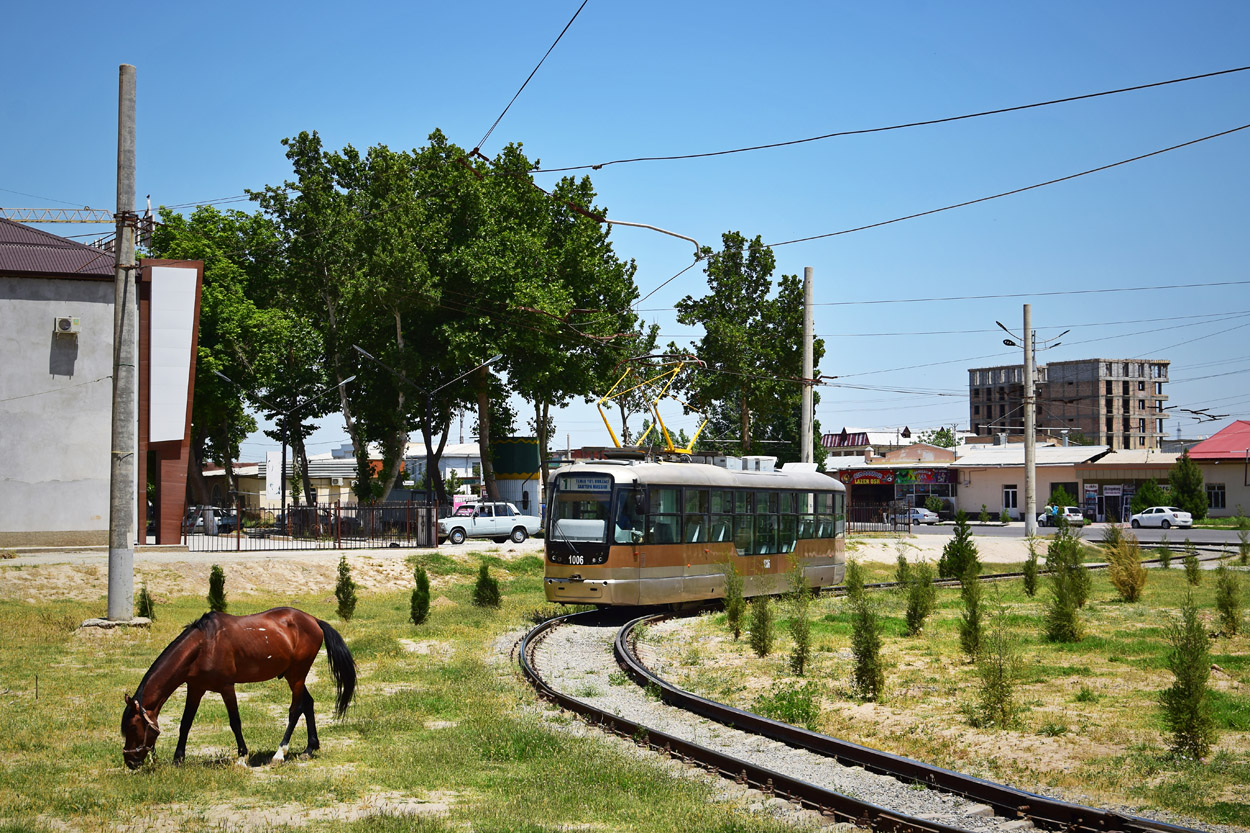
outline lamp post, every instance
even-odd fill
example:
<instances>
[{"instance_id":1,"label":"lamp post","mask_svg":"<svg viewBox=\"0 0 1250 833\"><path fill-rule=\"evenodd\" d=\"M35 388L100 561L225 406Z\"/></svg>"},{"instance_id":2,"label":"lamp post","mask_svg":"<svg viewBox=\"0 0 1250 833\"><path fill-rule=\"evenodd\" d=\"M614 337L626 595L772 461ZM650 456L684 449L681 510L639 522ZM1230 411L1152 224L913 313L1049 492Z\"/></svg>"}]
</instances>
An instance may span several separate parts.
<instances>
[{"instance_id":1,"label":"lamp post","mask_svg":"<svg viewBox=\"0 0 1250 833\"><path fill-rule=\"evenodd\" d=\"M1036 336L1031 324L1031 304L1023 304L1023 337L1014 340L1014 334L1000 322L994 322L1013 338L1002 340L1006 346L1022 346L1024 353L1024 385L1023 402L1024 412L1025 502L1024 516L1026 537L1033 537L1037 531L1036 512L1036 466L1035 461L1036 441L1034 377L1035 369ZM1058 339L1070 331L1067 330L1045 343L1042 349L1048 349L1059 345Z\"/></svg>"},{"instance_id":2,"label":"lamp post","mask_svg":"<svg viewBox=\"0 0 1250 833\"><path fill-rule=\"evenodd\" d=\"M280 490L280 506L285 525L287 519L285 509L286 482L285 478L286 454L290 436L289 418L295 411L326 394L344 386L354 380L356 376L352 375L338 384L328 387L301 401L285 412L271 404L254 392L234 381L224 374L218 371L213 371L214 375L248 393L282 420L283 435L281 465L279 470Z\"/></svg>"},{"instance_id":3,"label":"lamp post","mask_svg":"<svg viewBox=\"0 0 1250 833\"><path fill-rule=\"evenodd\" d=\"M361 355L377 364L411 387L423 394L425 398L425 423L432 433L433 427L433 399L435 394L462 379L502 358L502 354L497 354L467 371L431 390L422 387L413 382L403 373L389 366L358 345L353 344L353 349ZM431 438L427 435L427 444L431 444ZM427 460L427 474L428 472L428 458Z\"/></svg>"}]
</instances>

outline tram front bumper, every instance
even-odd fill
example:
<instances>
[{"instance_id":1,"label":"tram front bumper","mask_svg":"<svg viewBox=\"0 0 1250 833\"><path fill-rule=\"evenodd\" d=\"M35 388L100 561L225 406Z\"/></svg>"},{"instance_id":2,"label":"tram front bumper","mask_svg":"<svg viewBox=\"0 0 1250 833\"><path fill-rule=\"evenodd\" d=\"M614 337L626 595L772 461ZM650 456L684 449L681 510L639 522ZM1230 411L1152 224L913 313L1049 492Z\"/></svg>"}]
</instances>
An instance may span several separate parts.
<instances>
[{"instance_id":1,"label":"tram front bumper","mask_svg":"<svg viewBox=\"0 0 1250 833\"><path fill-rule=\"evenodd\" d=\"M563 578L547 577L545 581L545 596L548 601L581 604L594 604L603 605L636 603L637 593L636 586L631 587L635 602L624 600L622 582L610 580L584 580L577 577ZM627 582L635 586L637 582Z\"/></svg>"}]
</instances>

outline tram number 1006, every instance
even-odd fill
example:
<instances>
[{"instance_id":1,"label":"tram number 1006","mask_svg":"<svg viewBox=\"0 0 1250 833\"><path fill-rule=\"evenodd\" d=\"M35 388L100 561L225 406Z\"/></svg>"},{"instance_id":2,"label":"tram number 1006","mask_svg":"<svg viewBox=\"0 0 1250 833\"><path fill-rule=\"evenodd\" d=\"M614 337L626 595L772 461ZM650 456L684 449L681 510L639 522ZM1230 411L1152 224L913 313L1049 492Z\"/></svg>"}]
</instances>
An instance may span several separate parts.
<instances>
[{"instance_id":1,"label":"tram number 1006","mask_svg":"<svg viewBox=\"0 0 1250 833\"><path fill-rule=\"evenodd\" d=\"M585 565L585 557L581 555L570 555L567 556L567 564L572 565Z\"/></svg>"}]
</instances>

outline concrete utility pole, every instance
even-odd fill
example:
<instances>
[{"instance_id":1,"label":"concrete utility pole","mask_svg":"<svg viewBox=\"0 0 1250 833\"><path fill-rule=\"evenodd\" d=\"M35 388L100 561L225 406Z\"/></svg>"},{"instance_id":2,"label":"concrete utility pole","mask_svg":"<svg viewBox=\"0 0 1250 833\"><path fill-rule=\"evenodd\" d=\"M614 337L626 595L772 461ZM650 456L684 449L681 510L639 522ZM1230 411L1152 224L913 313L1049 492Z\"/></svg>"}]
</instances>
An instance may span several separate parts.
<instances>
[{"instance_id":1,"label":"concrete utility pole","mask_svg":"<svg viewBox=\"0 0 1250 833\"><path fill-rule=\"evenodd\" d=\"M813 287L813 267L804 267L803 302L803 342L802 369L803 383L801 401L802 411L800 425L801 439L800 446L801 462L814 463L813 413L814 375L814 343L812 301Z\"/></svg>"},{"instance_id":2,"label":"concrete utility pole","mask_svg":"<svg viewBox=\"0 0 1250 833\"><path fill-rule=\"evenodd\" d=\"M1031 325L1031 304L1023 304L1024 389L1025 477L1025 527L1026 537L1034 536L1037 530L1036 507L1035 423L1034 368L1034 335Z\"/></svg>"},{"instance_id":3,"label":"concrete utility pole","mask_svg":"<svg viewBox=\"0 0 1250 833\"><path fill-rule=\"evenodd\" d=\"M109 561L107 619L115 621L133 619L133 572L137 503L136 463L137 431L137 319L135 243L136 99L136 67L123 63L119 72L116 239L115 262L113 395L110 474Z\"/></svg>"}]
</instances>

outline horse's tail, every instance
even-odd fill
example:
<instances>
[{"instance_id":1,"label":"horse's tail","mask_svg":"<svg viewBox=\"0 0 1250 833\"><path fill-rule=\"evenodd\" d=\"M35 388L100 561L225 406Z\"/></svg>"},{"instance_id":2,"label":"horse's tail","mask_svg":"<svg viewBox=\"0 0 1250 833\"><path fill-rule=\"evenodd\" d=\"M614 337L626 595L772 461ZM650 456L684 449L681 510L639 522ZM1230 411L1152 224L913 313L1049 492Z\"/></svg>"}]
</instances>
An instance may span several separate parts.
<instances>
[{"instance_id":1,"label":"horse's tail","mask_svg":"<svg viewBox=\"0 0 1250 833\"><path fill-rule=\"evenodd\" d=\"M346 644L340 635L326 622L317 620L323 635L331 672L334 678L337 692L336 707L336 717L342 717L350 704L356 683L356 669L354 660Z\"/></svg>"}]
</instances>

